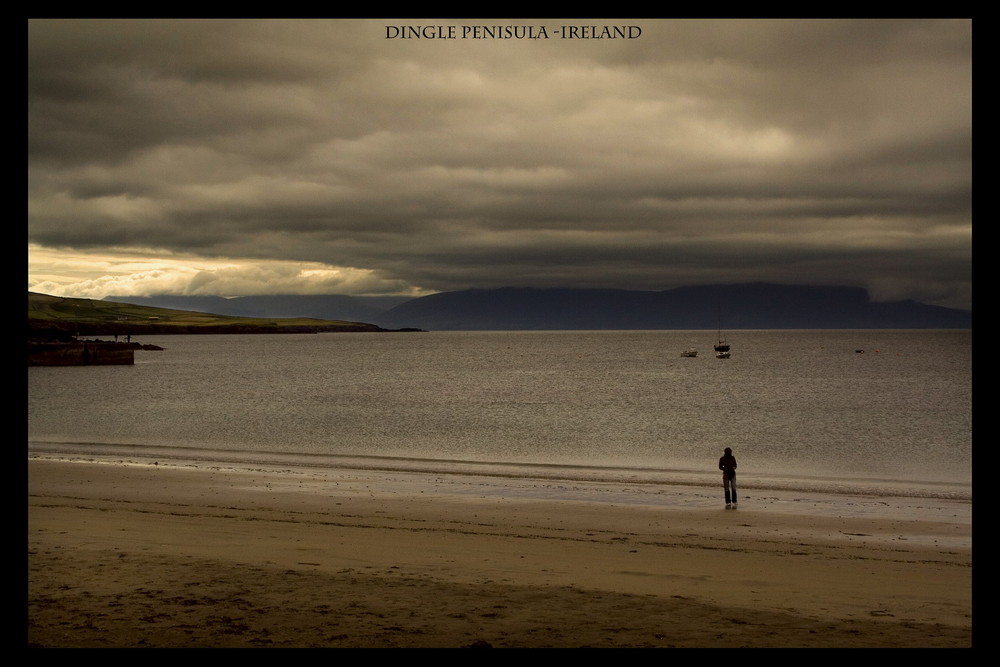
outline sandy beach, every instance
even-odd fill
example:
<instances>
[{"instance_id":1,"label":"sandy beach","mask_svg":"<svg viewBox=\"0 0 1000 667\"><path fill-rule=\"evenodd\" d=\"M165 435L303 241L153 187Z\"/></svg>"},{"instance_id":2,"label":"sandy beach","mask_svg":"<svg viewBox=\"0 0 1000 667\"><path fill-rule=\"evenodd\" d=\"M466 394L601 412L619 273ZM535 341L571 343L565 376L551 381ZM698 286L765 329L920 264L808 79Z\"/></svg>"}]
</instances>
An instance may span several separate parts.
<instances>
[{"instance_id":1,"label":"sandy beach","mask_svg":"<svg viewBox=\"0 0 1000 667\"><path fill-rule=\"evenodd\" d=\"M721 499L695 503L597 502L587 489L559 489L550 481L510 494L511 482L424 473L173 463L158 461L73 460L28 455L28 647L409 647L413 648L738 647L972 647L972 534L970 502L935 500L932 507L901 517L864 512L803 511L794 499L750 493L736 512L723 510Z\"/></svg>"}]
</instances>

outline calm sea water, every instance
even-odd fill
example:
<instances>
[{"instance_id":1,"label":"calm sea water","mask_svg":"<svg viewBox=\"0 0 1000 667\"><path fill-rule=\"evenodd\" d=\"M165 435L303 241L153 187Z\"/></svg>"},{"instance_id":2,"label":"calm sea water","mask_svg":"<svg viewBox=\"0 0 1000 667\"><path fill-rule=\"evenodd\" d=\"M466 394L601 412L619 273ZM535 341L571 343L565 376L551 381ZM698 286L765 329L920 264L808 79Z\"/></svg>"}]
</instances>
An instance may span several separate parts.
<instances>
[{"instance_id":1,"label":"calm sea water","mask_svg":"<svg viewBox=\"0 0 1000 667\"><path fill-rule=\"evenodd\" d=\"M728 333L733 358L719 361L712 353L715 331L565 332L440 332L420 333L147 337L139 342L159 344L165 351L137 351L135 366L28 368L28 450L149 453L207 459L307 461L441 469L472 464L511 474L574 474L600 480L651 478L716 485L718 459L726 445L734 449L743 482L793 488L810 485L828 491L923 494L971 498L972 440L971 331L738 331ZM697 358L682 358L679 352L694 345L701 352Z\"/></svg>"}]
</instances>

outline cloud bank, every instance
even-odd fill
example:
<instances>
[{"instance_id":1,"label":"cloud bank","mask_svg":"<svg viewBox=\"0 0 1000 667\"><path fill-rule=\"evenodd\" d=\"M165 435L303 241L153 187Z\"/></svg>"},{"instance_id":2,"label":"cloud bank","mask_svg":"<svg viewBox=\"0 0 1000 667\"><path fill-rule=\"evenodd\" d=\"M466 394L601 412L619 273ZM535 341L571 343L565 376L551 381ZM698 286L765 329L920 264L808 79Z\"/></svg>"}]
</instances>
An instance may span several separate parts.
<instances>
[{"instance_id":1,"label":"cloud bank","mask_svg":"<svg viewBox=\"0 0 1000 667\"><path fill-rule=\"evenodd\" d=\"M490 26L535 30L535 37L390 38L390 26L470 29L483 23L406 20L98 20L28 21L28 289L70 296L170 293L235 295L287 293L404 294L506 286L666 289L683 285L755 281L866 286L877 300L902 298L971 309L972 54L970 20L561 20L490 21ZM639 37L596 38L603 26L635 26ZM562 26L592 27L568 40Z\"/></svg>"}]
</instances>

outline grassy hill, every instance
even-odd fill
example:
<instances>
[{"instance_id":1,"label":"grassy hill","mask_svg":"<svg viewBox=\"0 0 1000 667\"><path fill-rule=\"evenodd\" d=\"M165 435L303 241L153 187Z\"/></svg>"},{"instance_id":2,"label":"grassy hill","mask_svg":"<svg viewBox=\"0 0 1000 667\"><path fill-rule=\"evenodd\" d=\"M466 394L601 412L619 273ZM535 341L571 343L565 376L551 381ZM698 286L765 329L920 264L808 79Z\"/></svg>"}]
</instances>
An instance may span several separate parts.
<instances>
[{"instance_id":1,"label":"grassy hill","mask_svg":"<svg viewBox=\"0 0 1000 667\"><path fill-rule=\"evenodd\" d=\"M53 338L71 336L123 336L173 334L270 333L361 332L386 330L372 324L304 318L257 318L228 316L99 300L57 297L28 291L28 338L41 337Z\"/></svg>"}]
</instances>

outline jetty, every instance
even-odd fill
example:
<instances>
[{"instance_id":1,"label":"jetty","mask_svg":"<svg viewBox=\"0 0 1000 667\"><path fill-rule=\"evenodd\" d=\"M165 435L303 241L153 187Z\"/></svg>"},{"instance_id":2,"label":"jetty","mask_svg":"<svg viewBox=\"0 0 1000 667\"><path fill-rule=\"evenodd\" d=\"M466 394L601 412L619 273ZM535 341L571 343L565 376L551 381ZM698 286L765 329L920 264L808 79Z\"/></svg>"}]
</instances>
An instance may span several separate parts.
<instances>
[{"instance_id":1,"label":"jetty","mask_svg":"<svg viewBox=\"0 0 1000 667\"><path fill-rule=\"evenodd\" d=\"M98 340L36 340L28 340L28 366L81 366L104 365L134 365L134 350L161 350L164 348L154 345L143 345L132 342L114 342Z\"/></svg>"}]
</instances>

